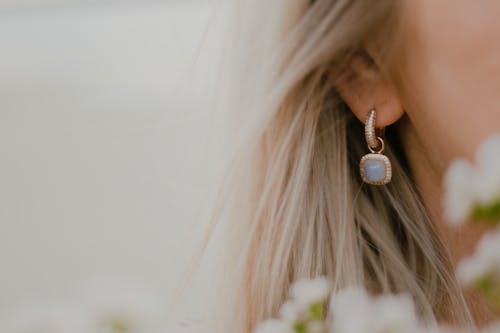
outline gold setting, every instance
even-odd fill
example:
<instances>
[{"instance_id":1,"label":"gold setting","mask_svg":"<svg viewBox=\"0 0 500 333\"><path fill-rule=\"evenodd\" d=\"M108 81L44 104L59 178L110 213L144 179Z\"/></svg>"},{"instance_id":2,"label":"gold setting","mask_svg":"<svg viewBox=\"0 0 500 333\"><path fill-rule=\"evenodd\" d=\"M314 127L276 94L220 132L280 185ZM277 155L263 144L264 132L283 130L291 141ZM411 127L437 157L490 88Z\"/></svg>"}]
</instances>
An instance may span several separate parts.
<instances>
[{"instance_id":1,"label":"gold setting","mask_svg":"<svg viewBox=\"0 0 500 333\"><path fill-rule=\"evenodd\" d=\"M379 153L372 153L364 155L361 159L360 164L360 172L363 182L374 185L384 185L390 182L392 178L392 166L388 157ZM378 181L374 181L367 179L364 168L365 163L369 160L383 161L385 168L385 174L384 179Z\"/></svg>"}]
</instances>

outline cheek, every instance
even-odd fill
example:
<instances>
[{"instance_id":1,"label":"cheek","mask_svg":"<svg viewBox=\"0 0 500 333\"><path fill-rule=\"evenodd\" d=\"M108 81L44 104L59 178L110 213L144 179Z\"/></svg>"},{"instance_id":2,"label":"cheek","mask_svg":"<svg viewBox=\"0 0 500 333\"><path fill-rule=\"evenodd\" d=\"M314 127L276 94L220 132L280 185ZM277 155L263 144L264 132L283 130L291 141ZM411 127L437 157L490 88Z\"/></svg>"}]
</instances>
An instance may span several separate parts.
<instances>
[{"instance_id":1,"label":"cheek","mask_svg":"<svg viewBox=\"0 0 500 333\"><path fill-rule=\"evenodd\" d=\"M421 141L428 141L428 145L446 160L460 155L472 158L477 145L488 135L500 130L500 19L500 1L445 1L421 0L412 2L409 31L410 37L407 42L405 67L408 74L410 91L416 108L408 111L418 133L427 136Z\"/></svg>"}]
</instances>

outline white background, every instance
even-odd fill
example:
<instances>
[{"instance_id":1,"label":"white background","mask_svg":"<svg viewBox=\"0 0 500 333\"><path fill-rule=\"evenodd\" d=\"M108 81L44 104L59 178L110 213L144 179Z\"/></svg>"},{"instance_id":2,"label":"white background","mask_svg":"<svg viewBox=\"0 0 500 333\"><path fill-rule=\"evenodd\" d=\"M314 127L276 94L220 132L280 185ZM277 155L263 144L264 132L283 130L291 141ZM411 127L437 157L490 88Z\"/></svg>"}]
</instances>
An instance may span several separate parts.
<instances>
[{"instance_id":1,"label":"white background","mask_svg":"<svg viewBox=\"0 0 500 333\"><path fill-rule=\"evenodd\" d=\"M167 299L171 296L194 243L199 236L225 148L225 118L215 111L211 98L217 75L218 47L204 43L213 21L213 4L190 1L10 1L0 4L0 310L23 302L69 298L82 280L97 275L112 275L144 281Z\"/></svg>"}]
</instances>

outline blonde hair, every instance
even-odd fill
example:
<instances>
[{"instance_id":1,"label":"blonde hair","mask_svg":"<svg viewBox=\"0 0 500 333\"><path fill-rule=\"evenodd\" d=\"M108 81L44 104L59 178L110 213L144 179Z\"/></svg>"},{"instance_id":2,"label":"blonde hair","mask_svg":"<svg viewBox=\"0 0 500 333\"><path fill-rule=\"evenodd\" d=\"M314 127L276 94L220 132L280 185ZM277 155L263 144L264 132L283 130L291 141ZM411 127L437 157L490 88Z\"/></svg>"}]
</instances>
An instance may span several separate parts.
<instances>
[{"instance_id":1,"label":"blonde hair","mask_svg":"<svg viewBox=\"0 0 500 333\"><path fill-rule=\"evenodd\" d=\"M413 181L398 142L397 130L388 128L386 151L393 164L393 179L389 185L377 187L362 185L359 175L359 159L366 151L362 126L338 95L330 78L341 75L349 59L370 45L382 72L401 87L404 82L395 65L404 43L401 1L343 0L247 0L238 2L239 16L228 57L239 70L234 73L233 89L234 126L238 126L240 140L212 221L221 224L228 238L223 248L227 260L224 272L223 289L217 300L217 308L223 316L214 317L220 332L251 332L257 322L275 316L286 295L290 283L299 278L324 275L331 279L336 290L353 285L364 286L373 293L392 292L406 292L412 295L421 317L430 322L446 318L457 323L468 324L472 322L461 292L455 281L448 255L435 230Z\"/></svg>"}]
</instances>

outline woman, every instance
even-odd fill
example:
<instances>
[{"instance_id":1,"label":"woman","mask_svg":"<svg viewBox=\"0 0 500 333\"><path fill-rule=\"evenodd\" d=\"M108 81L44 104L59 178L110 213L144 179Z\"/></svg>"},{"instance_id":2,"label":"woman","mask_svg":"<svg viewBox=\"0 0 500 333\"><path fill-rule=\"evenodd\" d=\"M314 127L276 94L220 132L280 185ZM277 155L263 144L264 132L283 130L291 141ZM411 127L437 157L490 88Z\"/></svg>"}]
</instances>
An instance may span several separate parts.
<instances>
[{"instance_id":1,"label":"woman","mask_svg":"<svg viewBox=\"0 0 500 333\"><path fill-rule=\"evenodd\" d=\"M464 255L472 251L483 230L465 227L459 229L447 227L441 204L443 174L450 160L458 156L472 157L477 145L488 135L500 129L500 19L500 1L420 0L416 1L326 0L247 0L238 2L239 15L230 58L238 67L233 83L237 126L243 138L221 203L229 212L226 229L230 242L224 249L230 261L224 273L224 295L217 300L221 316L215 321L228 325L231 332L251 332L257 322L276 315L290 284L298 278L327 275L337 290L352 285L362 285L373 293L406 292L412 294L422 319L460 325L484 324L494 316L474 295L463 295L454 278L455 263ZM392 179L383 179L384 185L374 185L360 175L360 159L371 150L386 155L392 166ZM364 124L371 110L375 110L375 140L371 144L365 140ZM222 209L213 220L221 220Z\"/></svg>"}]
</instances>

